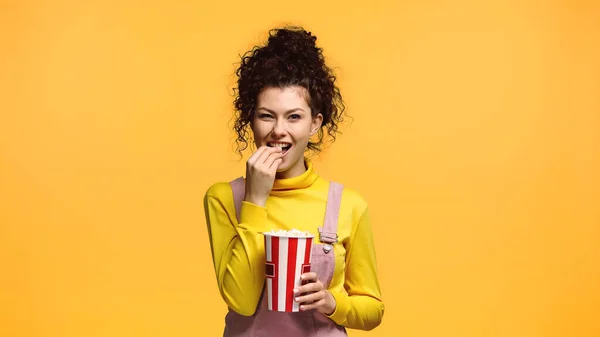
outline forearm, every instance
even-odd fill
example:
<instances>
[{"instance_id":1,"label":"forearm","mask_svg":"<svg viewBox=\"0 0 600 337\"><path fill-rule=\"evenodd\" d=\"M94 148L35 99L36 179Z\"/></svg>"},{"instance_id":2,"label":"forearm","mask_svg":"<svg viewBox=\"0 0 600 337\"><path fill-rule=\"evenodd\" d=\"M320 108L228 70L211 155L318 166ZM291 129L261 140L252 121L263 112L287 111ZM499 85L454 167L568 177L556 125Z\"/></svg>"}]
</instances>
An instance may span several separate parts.
<instances>
[{"instance_id":1,"label":"forearm","mask_svg":"<svg viewBox=\"0 0 600 337\"><path fill-rule=\"evenodd\" d=\"M242 315L252 315L255 311L263 290L264 280L264 239L261 233L266 222L266 208L246 203L242 205L239 224L231 222L231 217L217 199L208 196L204 199L213 260L219 290L223 299L230 308Z\"/></svg>"},{"instance_id":2,"label":"forearm","mask_svg":"<svg viewBox=\"0 0 600 337\"><path fill-rule=\"evenodd\" d=\"M347 250L344 286L345 291L341 291L332 293L336 301L336 310L332 315L328 316L338 324L354 329L369 330L373 329L381 323L384 311L384 307L378 277L377 264L374 241L368 209L365 209L354 227Z\"/></svg>"},{"instance_id":3,"label":"forearm","mask_svg":"<svg viewBox=\"0 0 600 337\"><path fill-rule=\"evenodd\" d=\"M237 235L232 239L230 247L226 250L230 253L224 255L220 263L216 264L217 272L217 280L220 292L223 298L229 307L240 314L248 316L254 314L263 289L264 281L264 252L262 235L254 232L243 229L237 229Z\"/></svg>"}]
</instances>

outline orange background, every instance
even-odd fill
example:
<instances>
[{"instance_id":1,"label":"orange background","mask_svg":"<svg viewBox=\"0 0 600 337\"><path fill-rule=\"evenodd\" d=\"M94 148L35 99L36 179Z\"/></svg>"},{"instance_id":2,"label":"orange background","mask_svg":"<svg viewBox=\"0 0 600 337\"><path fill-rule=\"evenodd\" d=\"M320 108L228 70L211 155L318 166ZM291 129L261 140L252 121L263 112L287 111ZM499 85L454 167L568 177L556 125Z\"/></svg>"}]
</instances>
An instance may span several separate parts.
<instances>
[{"instance_id":1,"label":"orange background","mask_svg":"<svg viewBox=\"0 0 600 337\"><path fill-rule=\"evenodd\" d=\"M319 173L360 191L371 204L383 294L387 307L383 324L373 332L350 331L351 336L555 336L600 337L600 9L598 1L512 1L501 3L477 1L369 1L352 5L345 1L216 1L89 1L3 1L0 6L0 337L220 336L226 310L217 290L206 232L201 198L210 184L243 175L244 163L233 154L231 126L233 71L238 55L264 38L267 29L284 22L305 25L317 35L332 65L336 67L353 124L347 124L335 145L314 160Z\"/></svg>"}]
</instances>

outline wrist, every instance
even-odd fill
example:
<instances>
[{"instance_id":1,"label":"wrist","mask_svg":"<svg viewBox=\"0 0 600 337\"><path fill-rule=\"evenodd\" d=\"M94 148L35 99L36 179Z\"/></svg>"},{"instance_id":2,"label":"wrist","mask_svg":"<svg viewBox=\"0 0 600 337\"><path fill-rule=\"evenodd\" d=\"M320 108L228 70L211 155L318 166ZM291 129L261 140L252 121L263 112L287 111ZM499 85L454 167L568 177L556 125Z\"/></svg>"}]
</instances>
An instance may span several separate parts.
<instances>
[{"instance_id":1,"label":"wrist","mask_svg":"<svg viewBox=\"0 0 600 337\"><path fill-rule=\"evenodd\" d=\"M244 200L245 201L254 204L258 206L265 207L267 198L263 197L258 197L253 195L247 194L246 193Z\"/></svg>"},{"instance_id":2,"label":"wrist","mask_svg":"<svg viewBox=\"0 0 600 337\"><path fill-rule=\"evenodd\" d=\"M336 305L336 301L332 293L328 290L326 291L327 295L327 303L326 310L324 314L328 316L330 316L335 312L337 304Z\"/></svg>"}]
</instances>

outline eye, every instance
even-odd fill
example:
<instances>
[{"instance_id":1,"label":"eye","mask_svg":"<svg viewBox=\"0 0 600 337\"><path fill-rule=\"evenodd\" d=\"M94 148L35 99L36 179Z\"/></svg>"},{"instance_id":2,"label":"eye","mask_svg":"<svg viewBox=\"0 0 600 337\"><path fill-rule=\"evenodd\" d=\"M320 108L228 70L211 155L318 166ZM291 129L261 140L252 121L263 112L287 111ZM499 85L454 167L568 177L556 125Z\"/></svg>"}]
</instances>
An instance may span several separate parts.
<instances>
[{"instance_id":1,"label":"eye","mask_svg":"<svg viewBox=\"0 0 600 337\"><path fill-rule=\"evenodd\" d=\"M299 119L302 117L298 114L293 114L289 116L289 118L294 120L295 119Z\"/></svg>"},{"instance_id":2,"label":"eye","mask_svg":"<svg viewBox=\"0 0 600 337\"><path fill-rule=\"evenodd\" d=\"M273 117L269 114L265 113L262 113L257 116L261 119L269 119Z\"/></svg>"}]
</instances>

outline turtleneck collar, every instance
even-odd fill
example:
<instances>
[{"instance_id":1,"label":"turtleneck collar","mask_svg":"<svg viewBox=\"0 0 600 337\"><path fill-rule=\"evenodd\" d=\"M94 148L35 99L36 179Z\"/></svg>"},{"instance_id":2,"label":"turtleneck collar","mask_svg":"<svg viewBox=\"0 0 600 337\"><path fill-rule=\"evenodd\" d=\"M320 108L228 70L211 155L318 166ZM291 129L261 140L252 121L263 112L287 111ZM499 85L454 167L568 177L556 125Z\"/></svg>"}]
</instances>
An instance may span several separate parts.
<instances>
[{"instance_id":1,"label":"turtleneck collar","mask_svg":"<svg viewBox=\"0 0 600 337\"><path fill-rule=\"evenodd\" d=\"M305 172L298 176L290 178L279 179L275 179L272 190L275 191L298 189L306 188L312 185L318 178L318 174L314 171L313 166L311 161L305 158L304 158L306 168L307 168Z\"/></svg>"}]
</instances>

